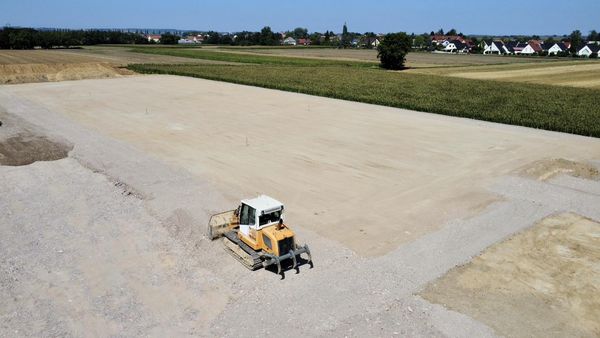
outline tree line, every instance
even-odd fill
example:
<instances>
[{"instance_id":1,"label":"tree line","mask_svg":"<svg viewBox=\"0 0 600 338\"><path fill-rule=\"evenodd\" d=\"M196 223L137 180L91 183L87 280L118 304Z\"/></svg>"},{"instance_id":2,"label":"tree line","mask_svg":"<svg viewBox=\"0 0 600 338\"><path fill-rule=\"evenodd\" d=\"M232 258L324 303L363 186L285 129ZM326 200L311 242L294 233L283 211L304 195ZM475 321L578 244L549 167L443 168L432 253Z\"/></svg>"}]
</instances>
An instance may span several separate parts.
<instances>
[{"instance_id":1,"label":"tree line","mask_svg":"<svg viewBox=\"0 0 600 338\"><path fill-rule=\"evenodd\" d=\"M274 32L269 26L264 26L260 32L245 31L230 33L221 33L213 31L209 31L205 33L206 38L203 42L208 44L241 46L260 45L280 45L283 37L291 37L295 39L309 39L313 45L336 45L340 43L335 41L336 34L330 31L326 31L325 33L315 32L309 34L307 29L299 27L293 30L284 32L283 34Z\"/></svg>"},{"instance_id":2,"label":"tree line","mask_svg":"<svg viewBox=\"0 0 600 338\"><path fill-rule=\"evenodd\" d=\"M36 47L45 48L55 48L59 47L66 48L73 46L104 44L145 44L149 43L145 37L139 34L114 31L88 30L59 30L45 31L28 28L19 28L5 27L0 29L0 49L31 49Z\"/></svg>"}]
</instances>

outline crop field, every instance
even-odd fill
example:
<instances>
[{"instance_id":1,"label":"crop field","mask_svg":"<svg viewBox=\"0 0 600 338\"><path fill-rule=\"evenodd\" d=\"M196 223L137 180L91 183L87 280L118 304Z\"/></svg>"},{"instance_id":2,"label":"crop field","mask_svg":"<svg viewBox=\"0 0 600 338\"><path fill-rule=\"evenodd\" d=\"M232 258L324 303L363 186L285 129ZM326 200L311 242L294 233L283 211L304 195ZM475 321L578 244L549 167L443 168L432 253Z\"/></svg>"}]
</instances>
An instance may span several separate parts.
<instances>
[{"instance_id":1,"label":"crop field","mask_svg":"<svg viewBox=\"0 0 600 338\"><path fill-rule=\"evenodd\" d=\"M268 55L273 55L289 57L296 57L339 60L353 60L373 62L379 62L376 49L354 49L318 48L294 47L296 48L256 48L252 47L240 48L221 48L203 48L203 50L212 50L224 52L249 54ZM407 67L422 68L449 66L461 66L526 63L543 63L557 61L557 59L547 58L522 58L474 54L469 55L437 54L422 52L414 52L407 55Z\"/></svg>"}]
</instances>

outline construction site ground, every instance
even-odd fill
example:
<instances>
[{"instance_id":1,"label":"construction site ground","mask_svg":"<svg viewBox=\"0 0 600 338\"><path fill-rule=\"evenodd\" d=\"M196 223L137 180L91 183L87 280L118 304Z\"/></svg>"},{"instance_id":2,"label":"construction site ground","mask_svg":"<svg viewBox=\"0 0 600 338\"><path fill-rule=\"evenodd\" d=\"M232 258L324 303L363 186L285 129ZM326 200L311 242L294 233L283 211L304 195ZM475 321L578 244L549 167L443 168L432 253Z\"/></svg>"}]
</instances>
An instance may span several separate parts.
<instances>
[{"instance_id":1,"label":"construction site ground","mask_svg":"<svg viewBox=\"0 0 600 338\"><path fill-rule=\"evenodd\" d=\"M555 335L598 336L599 283L600 140L591 138L198 79L155 75L0 86L0 304L0 336L136 335L165 336L193 335L234 337L284 334L292 336L446 336L459 337ZM249 271L204 235L209 215L233 208L240 199L263 193L286 203L286 223L293 225L301 242L309 243L316 266L287 272L284 281L268 270ZM575 268L577 279L568 272Z\"/></svg>"}]
</instances>

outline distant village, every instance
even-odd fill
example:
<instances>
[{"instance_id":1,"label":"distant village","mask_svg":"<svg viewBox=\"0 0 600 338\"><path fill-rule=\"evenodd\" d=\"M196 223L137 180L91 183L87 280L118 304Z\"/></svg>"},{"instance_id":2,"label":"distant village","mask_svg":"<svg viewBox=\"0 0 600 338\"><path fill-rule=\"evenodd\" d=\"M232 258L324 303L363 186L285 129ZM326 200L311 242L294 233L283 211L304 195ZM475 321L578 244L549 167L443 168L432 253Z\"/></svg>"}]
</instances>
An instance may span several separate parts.
<instances>
[{"instance_id":1,"label":"distant village","mask_svg":"<svg viewBox=\"0 0 600 338\"><path fill-rule=\"evenodd\" d=\"M581 39L577 46L573 46L569 36L564 36L560 39L550 38L545 40L538 37L529 39L508 37L500 38L484 38L467 37L452 30L454 34L432 34L413 35L413 49L438 53L505 55L540 56L573 56L598 58L600 50L600 38L595 31L589 36L593 39ZM297 31L274 33L276 44L286 46L297 46L328 45L346 48L376 48L384 37L384 34L365 33L365 34L350 33L346 36L329 32L323 34L315 33L308 35L305 29L299 35ZM178 44L234 44L236 40L241 38L239 34L208 32L206 33L196 33L184 35L177 40ZM160 43L162 34L144 34L150 43ZM249 32L243 32L240 34L249 34Z\"/></svg>"}]
</instances>

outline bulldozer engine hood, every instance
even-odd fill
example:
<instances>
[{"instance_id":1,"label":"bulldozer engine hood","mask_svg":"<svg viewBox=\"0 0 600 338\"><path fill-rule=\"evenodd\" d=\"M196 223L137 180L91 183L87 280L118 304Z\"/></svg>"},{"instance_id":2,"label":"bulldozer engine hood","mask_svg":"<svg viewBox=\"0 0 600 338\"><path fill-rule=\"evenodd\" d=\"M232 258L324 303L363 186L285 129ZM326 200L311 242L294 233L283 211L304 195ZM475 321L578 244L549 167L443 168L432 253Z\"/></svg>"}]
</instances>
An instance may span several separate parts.
<instances>
[{"instance_id":1,"label":"bulldozer engine hood","mask_svg":"<svg viewBox=\"0 0 600 338\"><path fill-rule=\"evenodd\" d=\"M294 232L289 229L289 228L285 226L278 230L276 225L274 225L262 229L262 231L268 235L271 239L276 241L278 242L283 239L294 237Z\"/></svg>"},{"instance_id":2,"label":"bulldozer engine hood","mask_svg":"<svg viewBox=\"0 0 600 338\"><path fill-rule=\"evenodd\" d=\"M284 255L288 253L289 251L294 249L294 232L285 226L277 230L277 226L269 226L262 230L263 234L270 238L272 245L270 252L278 256Z\"/></svg>"}]
</instances>

